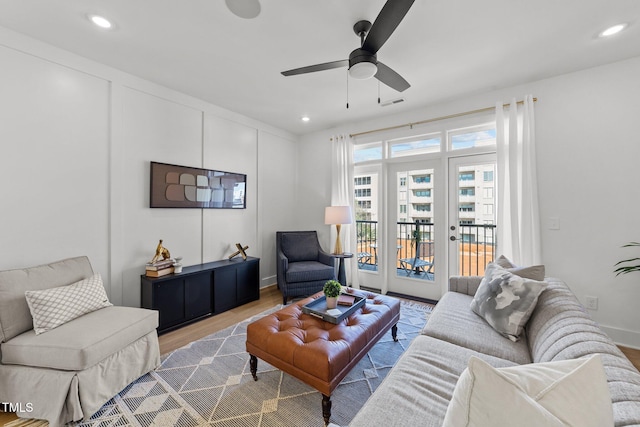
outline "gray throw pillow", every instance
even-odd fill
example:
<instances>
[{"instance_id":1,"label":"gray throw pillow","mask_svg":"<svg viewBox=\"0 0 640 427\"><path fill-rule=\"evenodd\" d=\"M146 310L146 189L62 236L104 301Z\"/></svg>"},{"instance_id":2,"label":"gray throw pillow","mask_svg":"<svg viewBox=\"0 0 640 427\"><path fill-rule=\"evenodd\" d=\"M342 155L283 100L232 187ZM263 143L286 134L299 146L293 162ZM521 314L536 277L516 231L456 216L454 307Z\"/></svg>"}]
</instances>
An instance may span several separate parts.
<instances>
[{"instance_id":1,"label":"gray throw pillow","mask_svg":"<svg viewBox=\"0 0 640 427\"><path fill-rule=\"evenodd\" d=\"M538 281L543 281L545 277L545 265L538 265L526 267L520 267L514 264L508 259L503 255L502 255L496 259L495 263L502 267L506 269L510 272L524 278L527 278Z\"/></svg>"},{"instance_id":2,"label":"gray throw pillow","mask_svg":"<svg viewBox=\"0 0 640 427\"><path fill-rule=\"evenodd\" d=\"M485 274L470 306L475 313L484 318L493 329L514 342L518 340L526 323L534 310L539 296L546 287L548 283L524 278L514 274L494 263L490 263L485 270Z\"/></svg>"}]
</instances>

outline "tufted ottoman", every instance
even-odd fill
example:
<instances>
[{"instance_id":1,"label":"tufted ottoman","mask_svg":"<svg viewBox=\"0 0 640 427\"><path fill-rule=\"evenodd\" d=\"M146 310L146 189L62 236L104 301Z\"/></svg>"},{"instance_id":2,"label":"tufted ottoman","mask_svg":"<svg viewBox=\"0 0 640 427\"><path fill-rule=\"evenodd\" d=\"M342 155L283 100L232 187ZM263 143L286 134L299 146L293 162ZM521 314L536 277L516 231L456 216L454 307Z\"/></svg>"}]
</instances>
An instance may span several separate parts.
<instances>
[{"instance_id":1,"label":"tufted ottoman","mask_svg":"<svg viewBox=\"0 0 640 427\"><path fill-rule=\"evenodd\" d=\"M301 307L315 299L323 296L321 292L264 317L248 325L246 347L250 355L250 366L253 377L257 382L257 357L316 389L323 395L322 410L325 424L328 424L331 413L330 395L340 382L385 333L391 328L394 341L397 341L396 333L400 312L400 302L396 299L376 294L349 289L348 292L367 297L366 304L338 324L333 324L302 312Z\"/></svg>"}]
</instances>

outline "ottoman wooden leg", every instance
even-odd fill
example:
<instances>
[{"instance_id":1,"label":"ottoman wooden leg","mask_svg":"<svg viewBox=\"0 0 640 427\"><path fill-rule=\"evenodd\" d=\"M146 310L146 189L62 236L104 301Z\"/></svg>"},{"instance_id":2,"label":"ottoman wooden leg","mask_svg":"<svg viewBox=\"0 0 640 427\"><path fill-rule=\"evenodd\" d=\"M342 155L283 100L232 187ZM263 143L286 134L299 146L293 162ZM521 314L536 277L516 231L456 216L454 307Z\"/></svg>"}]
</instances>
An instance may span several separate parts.
<instances>
[{"instance_id":1,"label":"ottoman wooden leg","mask_svg":"<svg viewBox=\"0 0 640 427\"><path fill-rule=\"evenodd\" d=\"M397 333L397 324L394 324L391 329L393 340L396 342L398 342Z\"/></svg>"},{"instance_id":2,"label":"ottoman wooden leg","mask_svg":"<svg viewBox=\"0 0 640 427\"><path fill-rule=\"evenodd\" d=\"M257 357L253 355L250 355L250 371L253 377L254 381L256 381L258 380L257 375Z\"/></svg>"},{"instance_id":3,"label":"ottoman wooden leg","mask_svg":"<svg viewBox=\"0 0 640 427\"><path fill-rule=\"evenodd\" d=\"M324 418L325 425L326 427L329 423L330 418L331 414L331 409L332 403L329 396L323 394L322 405L323 418Z\"/></svg>"}]
</instances>

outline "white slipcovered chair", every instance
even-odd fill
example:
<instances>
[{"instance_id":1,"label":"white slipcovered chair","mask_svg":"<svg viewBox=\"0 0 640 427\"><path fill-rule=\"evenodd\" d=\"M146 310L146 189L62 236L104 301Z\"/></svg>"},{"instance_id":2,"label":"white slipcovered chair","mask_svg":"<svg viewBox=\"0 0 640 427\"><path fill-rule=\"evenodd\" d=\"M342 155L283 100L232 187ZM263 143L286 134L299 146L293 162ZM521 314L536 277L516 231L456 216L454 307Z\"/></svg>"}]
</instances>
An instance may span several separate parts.
<instances>
[{"instance_id":1,"label":"white slipcovered chair","mask_svg":"<svg viewBox=\"0 0 640 427\"><path fill-rule=\"evenodd\" d=\"M76 257L40 266L23 269L0 271L0 402L12 402L18 408L17 415L23 418L45 419L54 427L73 421L86 420L126 386L141 376L159 366L160 359L157 333L158 317L157 311L110 305L82 315L43 333L36 334L30 309L25 296L25 291L39 291L73 284L92 277L94 273L87 257Z\"/></svg>"}]
</instances>

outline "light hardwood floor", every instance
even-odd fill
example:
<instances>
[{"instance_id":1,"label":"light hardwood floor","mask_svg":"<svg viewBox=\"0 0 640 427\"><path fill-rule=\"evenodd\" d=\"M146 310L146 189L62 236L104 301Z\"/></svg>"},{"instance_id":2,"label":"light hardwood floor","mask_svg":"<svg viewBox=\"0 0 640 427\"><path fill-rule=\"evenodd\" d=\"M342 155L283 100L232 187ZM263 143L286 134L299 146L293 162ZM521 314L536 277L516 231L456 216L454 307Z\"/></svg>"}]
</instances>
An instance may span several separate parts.
<instances>
[{"instance_id":1,"label":"light hardwood floor","mask_svg":"<svg viewBox=\"0 0 640 427\"><path fill-rule=\"evenodd\" d=\"M164 334L159 337L160 349L160 354L166 354L189 343L235 324L252 316L260 313L282 303L282 295L275 285L261 289L260 295L260 299L217 315L213 316L192 324Z\"/></svg>"},{"instance_id":2,"label":"light hardwood floor","mask_svg":"<svg viewBox=\"0 0 640 427\"><path fill-rule=\"evenodd\" d=\"M162 335L159 338L161 354L165 354L196 340L235 324L245 319L282 303L282 297L279 290L274 286L261 289L260 299L242 306ZM620 348L634 365L640 370L640 350L621 347ZM0 412L0 426L8 422L16 419L14 414Z\"/></svg>"}]
</instances>

